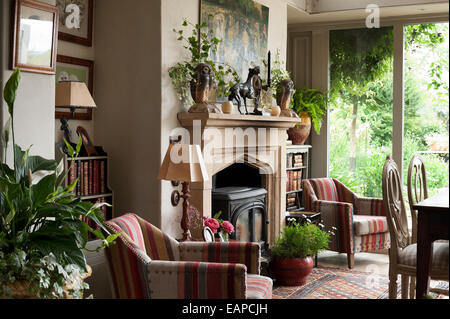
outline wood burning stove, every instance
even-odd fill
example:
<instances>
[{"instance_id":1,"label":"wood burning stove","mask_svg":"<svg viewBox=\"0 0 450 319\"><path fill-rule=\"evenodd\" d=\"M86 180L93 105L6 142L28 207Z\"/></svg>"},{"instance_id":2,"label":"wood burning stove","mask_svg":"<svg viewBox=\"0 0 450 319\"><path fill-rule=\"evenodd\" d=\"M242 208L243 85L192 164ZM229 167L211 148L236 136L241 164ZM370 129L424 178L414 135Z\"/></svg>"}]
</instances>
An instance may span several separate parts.
<instances>
[{"instance_id":1,"label":"wood burning stove","mask_svg":"<svg viewBox=\"0 0 450 319\"><path fill-rule=\"evenodd\" d=\"M216 188L212 190L212 205L213 213L222 212L221 219L230 221L235 226L235 231L229 238L246 242L257 242L261 244L262 249L265 249L267 245L267 226L268 222L266 208L266 197L267 193L266 189L258 187L235 186Z\"/></svg>"}]
</instances>

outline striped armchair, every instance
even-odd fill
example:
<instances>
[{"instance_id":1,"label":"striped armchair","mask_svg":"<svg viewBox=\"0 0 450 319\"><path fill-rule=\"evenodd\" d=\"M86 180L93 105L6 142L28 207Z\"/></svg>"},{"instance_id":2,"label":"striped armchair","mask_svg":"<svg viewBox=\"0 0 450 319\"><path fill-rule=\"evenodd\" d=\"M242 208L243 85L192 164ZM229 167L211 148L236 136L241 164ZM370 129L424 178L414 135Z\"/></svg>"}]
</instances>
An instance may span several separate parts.
<instances>
[{"instance_id":1,"label":"striped armchair","mask_svg":"<svg viewBox=\"0 0 450 319\"><path fill-rule=\"evenodd\" d=\"M320 178L318 179L308 179L303 181L303 195L305 210L310 211L321 212L322 219L326 230L331 230L334 226L336 235L331 237L330 250L342 253L347 253L348 259L348 268L354 267L354 254L358 252L367 252L386 249L390 248L390 236L382 199L360 197L357 195L336 179L328 178Z\"/></svg>"},{"instance_id":2,"label":"striped armchair","mask_svg":"<svg viewBox=\"0 0 450 319\"><path fill-rule=\"evenodd\" d=\"M115 298L128 299L270 299L272 295L272 279L259 275L260 263L260 246L255 243L234 242L230 243L184 242L177 241L146 221L134 214L127 214L118 218L105 222L105 226L113 233L122 232L115 244L105 250L111 272L113 284L113 291Z\"/></svg>"}]
</instances>

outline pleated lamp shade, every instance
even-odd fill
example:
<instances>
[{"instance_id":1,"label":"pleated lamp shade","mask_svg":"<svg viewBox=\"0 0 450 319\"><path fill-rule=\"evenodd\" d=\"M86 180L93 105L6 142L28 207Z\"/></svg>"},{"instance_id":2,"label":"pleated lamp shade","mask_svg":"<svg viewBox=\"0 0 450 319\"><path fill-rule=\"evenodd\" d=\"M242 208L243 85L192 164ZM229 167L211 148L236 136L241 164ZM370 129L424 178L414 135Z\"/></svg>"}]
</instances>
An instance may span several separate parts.
<instances>
[{"instance_id":1,"label":"pleated lamp shade","mask_svg":"<svg viewBox=\"0 0 450 319\"><path fill-rule=\"evenodd\" d=\"M62 81L57 84L56 88L55 97L55 106L59 108L95 108L96 105L85 83L76 81Z\"/></svg>"},{"instance_id":2,"label":"pleated lamp shade","mask_svg":"<svg viewBox=\"0 0 450 319\"><path fill-rule=\"evenodd\" d=\"M158 179L163 180L186 182L192 183L193 182L202 182L208 180L208 176L201 150L199 145L171 144L168 149L158 175Z\"/></svg>"}]
</instances>

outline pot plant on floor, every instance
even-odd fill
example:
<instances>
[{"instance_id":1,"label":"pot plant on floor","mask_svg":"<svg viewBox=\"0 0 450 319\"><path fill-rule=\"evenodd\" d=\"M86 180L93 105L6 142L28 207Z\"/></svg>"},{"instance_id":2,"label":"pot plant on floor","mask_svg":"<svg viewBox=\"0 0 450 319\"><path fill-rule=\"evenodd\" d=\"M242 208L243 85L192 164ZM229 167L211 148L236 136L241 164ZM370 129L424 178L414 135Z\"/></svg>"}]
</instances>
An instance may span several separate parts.
<instances>
[{"instance_id":1,"label":"pot plant on floor","mask_svg":"<svg viewBox=\"0 0 450 319\"><path fill-rule=\"evenodd\" d=\"M298 114L302 121L293 128L288 130L289 139L293 142L294 145L303 145L310 135L312 126L314 128L315 132L320 135L320 131L323 119L327 112L328 96L326 92L323 92L318 89L310 89L306 87L296 88L293 97L292 108Z\"/></svg>"},{"instance_id":2,"label":"pot plant on floor","mask_svg":"<svg viewBox=\"0 0 450 319\"><path fill-rule=\"evenodd\" d=\"M82 281L90 272L83 252L88 240L88 231L103 241L103 248L113 243L117 235L112 235L102 226L103 214L99 208L104 204L93 204L74 197L73 191L78 181L67 187L63 186L69 170L63 171L64 163L30 155L30 148L24 151L15 143L14 120L14 104L20 80L20 70L15 70L4 88L4 98L7 104L10 118L2 134L3 157L0 166L0 298L82 298L83 290L89 286ZM80 139L75 150L66 140L68 150L73 159L79 153L82 144ZM82 219L91 220L100 229L93 229ZM10 136L12 140L13 152L7 158Z\"/></svg>"},{"instance_id":3,"label":"pot plant on floor","mask_svg":"<svg viewBox=\"0 0 450 319\"><path fill-rule=\"evenodd\" d=\"M319 252L328 248L329 238L332 233L324 231L317 226L309 223L301 225L292 220L290 225L285 227L284 230L277 240L275 244L271 249L272 260L270 262L270 268L275 278L277 285L292 286L300 286L305 284L307 276L311 273L314 265L313 257Z\"/></svg>"}]
</instances>

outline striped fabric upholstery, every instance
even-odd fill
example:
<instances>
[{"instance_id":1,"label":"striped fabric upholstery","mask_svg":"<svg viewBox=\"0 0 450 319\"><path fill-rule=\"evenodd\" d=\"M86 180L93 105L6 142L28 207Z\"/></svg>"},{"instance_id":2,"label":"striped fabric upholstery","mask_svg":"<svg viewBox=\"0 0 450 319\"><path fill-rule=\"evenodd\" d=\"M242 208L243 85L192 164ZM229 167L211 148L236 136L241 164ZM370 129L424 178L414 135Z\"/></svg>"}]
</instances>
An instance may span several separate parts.
<instances>
[{"instance_id":1,"label":"striped fabric upholstery","mask_svg":"<svg viewBox=\"0 0 450 319\"><path fill-rule=\"evenodd\" d=\"M389 248L390 244L389 230L385 216L386 216L382 199L359 197L338 180L329 178L321 178L319 179L308 179L303 181L303 199L305 210L312 211L321 212L325 230L331 231L332 227L336 227L335 236L331 236L330 249L342 253L366 252Z\"/></svg>"},{"instance_id":2,"label":"striped fabric upholstery","mask_svg":"<svg viewBox=\"0 0 450 319\"><path fill-rule=\"evenodd\" d=\"M161 260L174 261L180 259L179 254L179 245L178 241L177 241L161 231L160 229L154 226L136 215L134 215L138 222L141 228L147 254L151 259L156 260Z\"/></svg>"},{"instance_id":3,"label":"striped fabric upholstery","mask_svg":"<svg viewBox=\"0 0 450 319\"><path fill-rule=\"evenodd\" d=\"M122 232L115 244L106 249L105 252L110 268L113 284L115 297L122 299L138 299L149 298L150 294L147 283L148 279L146 270L146 266L151 260L141 248L115 223L105 223L105 226L114 233Z\"/></svg>"},{"instance_id":4,"label":"striped fabric upholstery","mask_svg":"<svg viewBox=\"0 0 450 319\"><path fill-rule=\"evenodd\" d=\"M152 297L155 299L246 299L246 269L244 265L240 264L207 263L199 262L182 262L152 261L148 266L148 275L150 279L149 285Z\"/></svg>"},{"instance_id":5,"label":"striped fabric upholstery","mask_svg":"<svg viewBox=\"0 0 450 319\"><path fill-rule=\"evenodd\" d=\"M440 272L445 271L448 276L449 262L449 242L434 242L433 245L432 266L431 271L433 277L433 272ZM412 244L402 249L398 256L398 263L404 265L416 267L417 261L417 244Z\"/></svg>"},{"instance_id":6,"label":"striped fabric upholstery","mask_svg":"<svg viewBox=\"0 0 450 319\"><path fill-rule=\"evenodd\" d=\"M272 299L272 290L273 282L271 278L263 276L255 275L247 275L247 299Z\"/></svg>"},{"instance_id":7,"label":"striped fabric upholstery","mask_svg":"<svg viewBox=\"0 0 450 319\"><path fill-rule=\"evenodd\" d=\"M237 263L246 265L248 273L258 275L260 272L260 247L258 243L246 242L213 243L201 242L197 242L191 243L180 243L180 248L181 260L186 261L197 261L223 263Z\"/></svg>"},{"instance_id":8,"label":"striped fabric upholstery","mask_svg":"<svg viewBox=\"0 0 450 319\"><path fill-rule=\"evenodd\" d=\"M376 216L354 215L353 218L355 235L360 236L372 234L385 233L389 231L388 227L387 218L383 216Z\"/></svg>"},{"instance_id":9,"label":"striped fabric upholstery","mask_svg":"<svg viewBox=\"0 0 450 319\"><path fill-rule=\"evenodd\" d=\"M339 201L339 199L337 189L333 180L329 178L323 178L319 179L310 179L309 182L311 185L318 199L318 200L335 201Z\"/></svg>"},{"instance_id":10,"label":"striped fabric upholstery","mask_svg":"<svg viewBox=\"0 0 450 319\"><path fill-rule=\"evenodd\" d=\"M133 214L128 214L103 223L112 233L121 233L116 243L105 250L112 276L115 297L123 299L157 298L222 299L266 298L272 294L272 282L270 278L258 276L247 285L247 270L252 273L259 274L260 256L260 246L255 243L226 243L178 242L138 216Z\"/></svg>"}]
</instances>

